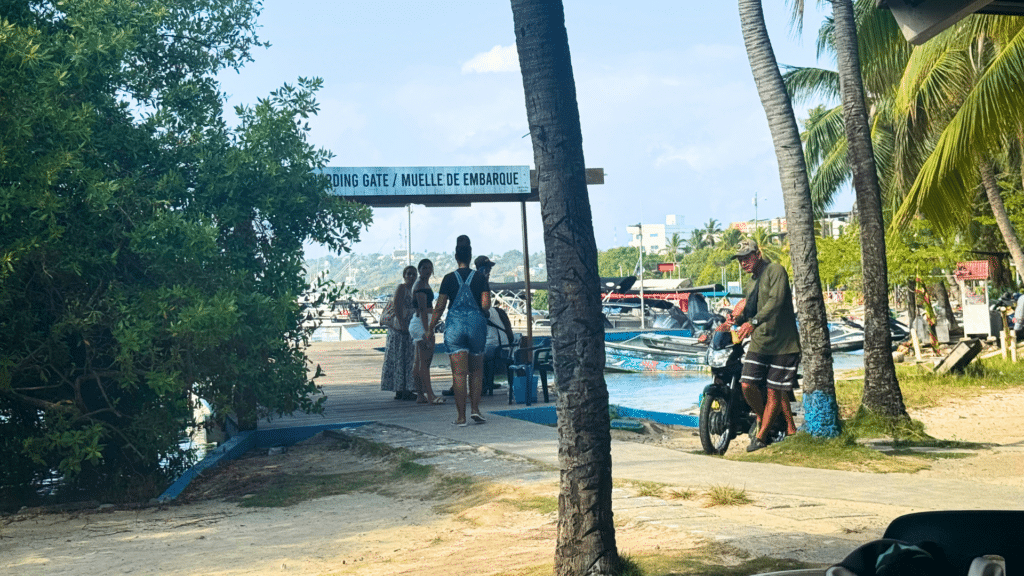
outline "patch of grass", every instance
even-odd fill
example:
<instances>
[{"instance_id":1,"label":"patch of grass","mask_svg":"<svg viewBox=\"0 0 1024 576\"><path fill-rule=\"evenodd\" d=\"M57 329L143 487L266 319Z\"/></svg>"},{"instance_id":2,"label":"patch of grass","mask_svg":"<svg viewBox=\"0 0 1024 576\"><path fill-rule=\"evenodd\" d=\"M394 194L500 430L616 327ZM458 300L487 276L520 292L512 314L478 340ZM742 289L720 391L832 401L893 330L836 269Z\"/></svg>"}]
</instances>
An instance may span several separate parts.
<instances>
[{"instance_id":1,"label":"patch of grass","mask_svg":"<svg viewBox=\"0 0 1024 576\"><path fill-rule=\"evenodd\" d=\"M884 473L895 472L912 473L929 467L928 461L951 458L966 458L971 454L912 450L916 448L956 449L973 450L985 448L983 444L940 439L929 436L921 422L910 418L893 420L871 413L861 406L863 387L863 371L843 371L836 381L836 393L844 428L841 437L834 439L813 438L801 433L783 442L752 454L730 453L727 458L819 468ZM962 374L936 374L926 365L897 365L897 375L906 408L911 416L918 410L938 405L951 399L962 401L980 397L988 392L1017 387L1024 378L1024 363L1016 364L996 357L971 363ZM861 444L863 439L890 439L892 450L885 453Z\"/></svg>"},{"instance_id":2,"label":"patch of grass","mask_svg":"<svg viewBox=\"0 0 1024 576\"><path fill-rule=\"evenodd\" d=\"M342 447L362 455L379 457L386 468L381 469L335 474L296 474L278 473L254 475L243 479L241 484L232 485L228 499L246 507L279 507L293 505L306 500L356 492L374 493L389 496L402 495L402 486L426 483L429 487L428 498L446 501L447 512L459 511L479 504L485 487L469 476L437 474L433 466L417 463L418 454L406 449L392 447L335 431L331 434L337 442L332 448ZM389 482L381 483L381 477L387 478Z\"/></svg>"},{"instance_id":3,"label":"patch of grass","mask_svg":"<svg viewBox=\"0 0 1024 576\"><path fill-rule=\"evenodd\" d=\"M427 479L434 470L433 466L420 464L411 460L401 460L390 473L391 480L410 480L414 481Z\"/></svg>"},{"instance_id":4,"label":"patch of grass","mask_svg":"<svg viewBox=\"0 0 1024 576\"><path fill-rule=\"evenodd\" d=\"M1024 378L1024 363L1014 363L998 356L970 363L962 374L936 374L930 367L919 365L896 365L896 372L907 411L935 406L950 398L971 398L987 391L1007 389L1017 387ZM863 391L863 370L843 372L842 379L836 378L837 397L844 419L857 413Z\"/></svg>"},{"instance_id":5,"label":"patch of grass","mask_svg":"<svg viewBox=\"0 0 1024 576\"><path fill-rule=\"evenodd\" d=\"M877 415L860 406L854 414L843 423L844 434L852 438L870 438L885 437L892 438L894 443L909 442L921 442L934 441L934 438L925 433L924 426L921 422L910 419L899 419L895 420Z\"/></svg>"},{"instance_id":6,"label":"patch of grass","mask_svg":"<svg viewBox=\"0 0 1024 576\"><path fill-rule=\"evenodd\" d=\"M647 481L641 481L629 479L613 479L613 488L635 490L637 496L660 497L663 491L667 487L663 483Z\"/></svg>"},{"instance_id":7,"label":"patch of grass","mask_svg":"<svg viewBox=\"0 0 1024 576\"><path fill-rule=\"evenodd\" d=\"M676 489L667 491L667 499L687 500L691 500L697 497L698 493L692 489L683 489L675 490Z\"/></svg>"},{"instance_id":8,"label":"patch of grass","mask_svg":"<svg viewBox=\"0 0 1024 576\"><path fill-rule=\"evenodd\" d=\"M752 453L730 452L725 456L729 459L758 462L765 462L812 468L881 473L899 472L912 473L929 467L919 460L884 454L868 447L857 444L855 436L847 429L840 437L832 439L816 437L802 433L789 437L783 442L773 444L767 448Z\"/></svg>"},{"instance_id":9,"label":"patch of grass","mask_svg":"<svg viewBox=\"0 0 1024 576\"><path fill-rule=\"evenodd\" d=\"M541 514L550 514L558 511L558 498L555 496L535 496L526 498L513 498L506 501L521 511L535 511Z\"/></svg>"},{"instance_id":10,"label":"patch of grass","mask_svg":"<svg viewBox=\"0 0 1024 576\"><path fill-rule=\"evenodd\" d=\"M631 483L637 490L637 496L642 497L660 497L664 488L664 485L656 482L640 481L635 481Z\"/></svg>"},{"instance_id":11,"label":"patch of grass","mask_svg":"<svg viewBox=\"0 0 1024 576\"><path fill-rule=\"evenodd\" d=\"M350 450L362 455L400 460L412 460L420 456L407 448L396 447L383 443L373 441L338 430L328 430L323 433L335 441L331 449L336 450Z\"/></svg>"},{"instance_id":12,"label":"patch of grass","mask_svg":"<svg viewBox=\"0 0 1024 576\"><path fill-rule=\"evenodd\" d=\"M745 490L726 485L714 485L707 488L703 494L706 507L721 506L731 506L744 505L752 503L752 499L748 496Z\"/></svg>"},{"instance_id":13,"label":"patch of grass","mask_svg":"<svg viewBox=\"0 0 1024 576\"><path fill-rule=\"evenodd\" d=\"M326 475L311 475L281 474L252 479L251 486L238 486L238 491L246 496L232 498L243 507L282 507L289 506L311 499L366 490L379 483L379 476L370 470L360 472Z\"/></svg>"},{"instance_id":14,"label":"patch of grass","mask_svg":"<svg viewBox=\"0 0 1024 576\"><path fill-rule=\"evenodd\" d=\"M715 543L708 543L695 548L676 553L638 554L629 554L628 559L637 566L638 571L620 573L620 575L639 576L744 576L761 573L812 567L812 565L797 560L766 557L752 557L745 552L727 545Z\"/></svg>"},{"instance_id":15,"label":"patch of grass","mask_svg":"<svg viewBox=\"0 0 1024 576\"><path fill-rule=\"evenodd\" d=\"M645 576L645 573L636 559L629 555L624 554L620 554L618 570L615 572L617 576Z\"/></svg>"},{"instance_id":16,"label":"patch of grass","mask_svg":"<svg viewBox=\"0 0 1024 576\"><path fill-rule=\"evenodd\" d=\"M973 457L974 454L962 452L945 452L923 451L908 449L897 449L892 452L894 455L908 457L919 458L927 460L961 459Z\"/></svg>"},{"instance_id":17,"label":"patch of grass","mask_svg":"<svg viewBox=\"0 0 1024 576\"><path fill-rule=\"evenodd\" d=\"M430 498L445 501L434 508L440 513L456 514L480 504L494 497L486 490L486 485L467 475L444 475L435 479Z\"/></svg>"}]
</instances>

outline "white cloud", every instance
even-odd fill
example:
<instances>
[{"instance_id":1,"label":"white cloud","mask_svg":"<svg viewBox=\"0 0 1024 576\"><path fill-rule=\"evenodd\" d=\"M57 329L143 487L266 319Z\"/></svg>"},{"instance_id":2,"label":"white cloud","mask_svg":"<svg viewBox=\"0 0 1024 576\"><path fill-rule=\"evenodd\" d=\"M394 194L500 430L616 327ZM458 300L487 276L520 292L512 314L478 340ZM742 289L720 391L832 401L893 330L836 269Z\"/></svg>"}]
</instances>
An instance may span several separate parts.
<instances>
[{"instance_id":1,"label":"white cloud","mask_svg":"<svg viewBox=\"0 0 1024 576\"><path fill-rule=\"evenodd\" d=\"M478 54L462 65L462 74L473 73L506 72L519 72L519 67L518 56L515 44L507 47L496 45L490 51Z\"/></svg>"}]
</instances>

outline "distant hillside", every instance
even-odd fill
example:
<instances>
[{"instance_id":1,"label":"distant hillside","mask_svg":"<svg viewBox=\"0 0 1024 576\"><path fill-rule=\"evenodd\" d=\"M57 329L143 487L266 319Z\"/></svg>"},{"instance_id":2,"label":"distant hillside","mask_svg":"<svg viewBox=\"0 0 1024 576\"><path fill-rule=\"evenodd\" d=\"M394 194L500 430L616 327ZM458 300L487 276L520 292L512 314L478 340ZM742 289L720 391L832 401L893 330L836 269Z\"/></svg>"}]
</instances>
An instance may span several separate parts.
<instances>
[{"instance_id":1,"label":"distant hillside","mask_svg":"<svg viewBox=\"0 0 1024 576\"><path fill-rule=\"evenodd\" d=\"M339 256L332 256L306 261L308 283L317 275L326 270L325 276L335 282L357 290L362 298L374 298L378 296L391 295L395 287L401 280L401 271L407 265L404 253L400 255L380 254L350 254ZM500 255L485 254L496 263L491 276L491 282L513 282L523 279L523 252L513 250ZM435 274L431 283L436 290L444 274L456 268L455 256L450 253L413 254L412 263L415 267L422 258L428 258L434 262ZM543 281L547 279L544 254L539 252L530 255L531 280Z\"/></svg>"}]
</instances>

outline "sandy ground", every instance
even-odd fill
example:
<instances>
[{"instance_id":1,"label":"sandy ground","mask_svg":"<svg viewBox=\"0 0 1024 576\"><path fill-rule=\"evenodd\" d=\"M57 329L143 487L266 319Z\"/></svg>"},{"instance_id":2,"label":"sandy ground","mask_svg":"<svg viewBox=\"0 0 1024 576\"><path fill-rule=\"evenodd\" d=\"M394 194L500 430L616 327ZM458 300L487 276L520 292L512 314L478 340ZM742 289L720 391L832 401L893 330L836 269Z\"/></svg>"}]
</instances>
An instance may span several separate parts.
<instances>
[{"instance_id":1,"label":"sandy ground","mask_svg":"<svg viewBox=\"0 0 1024 576\"><path fill-rule=\"evenodd\" d=\"M551 565L556 537L556 513L543 508L557 495L557 472L481 448L466 450L429 463L447 472L494 470L473 496L452 496L444 478L427 482L389 481L383 460L313 442L280 456L252 455L225 466L190 487L185 504L129 510L105 509L65 514L30 510L0 518L0 574L34 575L79 574L243 575L282 574L314 575L337 574L386 575L517 574L524 567ZM838 560L859 543L876 538L891 518L907 511L898 506L881 506L815 496L796 498L753 493L750 505L708 507L700 485L658 489L617 481L614 497L617 542L620 552L678 554L710 542L724 543L750 553L795 558L824 565ZM931 469L918 474L1021 486L1024 481L1024 391L991 392L978 399L912 413L934 437L985 443L966 458L935 461ZM378 479L375 490L317 498L282 508L243 507L238 504L265 479L281 472L314 475L369 472ZM696 451L700 443L693 430L667 427L641 439L681 450Z\"/></svg>"}]
</instances>

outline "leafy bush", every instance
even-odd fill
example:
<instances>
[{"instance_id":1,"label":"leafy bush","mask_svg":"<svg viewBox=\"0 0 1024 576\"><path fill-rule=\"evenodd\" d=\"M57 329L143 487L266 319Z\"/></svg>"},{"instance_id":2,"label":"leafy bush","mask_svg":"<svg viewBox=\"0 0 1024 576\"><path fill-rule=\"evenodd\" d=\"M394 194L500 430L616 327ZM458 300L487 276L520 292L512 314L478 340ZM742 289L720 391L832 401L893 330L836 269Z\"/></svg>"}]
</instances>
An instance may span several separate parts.
<instances>
[{"instance_id":1,"label":"leafy bush","mask_svg":"<svg viewBox=\"0 0 1024 576\"><path fill-rule=\"evenodd\" d=\"M235 109L241 125L232 130L222 121L222 101L214 76L220 69L241 67L260 43L254 33L259 4L248 0L167 0L142 3L90 0L66 3L6 3L0 27L0 233L0 457L0 500L10 507L39 491L47 480L59 476L62 496L131 499L152 496L192 461L181 441L200 397L218 414L234 413L244 427L261 416L319 409L316 385L308 378L298 297L304 290L302 244L311 239L345 251L371 219L369 210L328 195L325 182L313 174L330 156L306 143L306 118L317 112L318 79L299 79L252 106Z\"/></svg>"}]
</instances>

